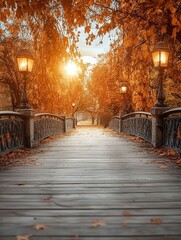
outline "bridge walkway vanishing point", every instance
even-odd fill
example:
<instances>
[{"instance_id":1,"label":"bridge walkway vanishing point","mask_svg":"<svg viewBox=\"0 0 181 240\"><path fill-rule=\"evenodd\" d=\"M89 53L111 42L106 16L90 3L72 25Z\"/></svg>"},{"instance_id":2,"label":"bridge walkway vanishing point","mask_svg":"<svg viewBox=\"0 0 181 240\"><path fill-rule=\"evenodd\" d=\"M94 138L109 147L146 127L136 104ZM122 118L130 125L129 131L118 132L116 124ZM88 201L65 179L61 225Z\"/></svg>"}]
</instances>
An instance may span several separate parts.
<instances>
[{"instance_id":1,"label":"bridge walkway vanishing point","mask_svg":"<svg viewBox=\"0 0 181 240\"><path fill-rule=\"evenodd\" d=\"M142 240L181 239L181 169L168 162L168 170L162 169L160 164L156 163L159 159L154 153L149 153L138 143L122 138L117 134L103 128L79 127L71 133L39 146L41 151L30 156L36 160L36 164L13 167L0 172L0 240L58 240L62 239L69 240L104 240L133 239Z\"/></svg>"}]
</instances>

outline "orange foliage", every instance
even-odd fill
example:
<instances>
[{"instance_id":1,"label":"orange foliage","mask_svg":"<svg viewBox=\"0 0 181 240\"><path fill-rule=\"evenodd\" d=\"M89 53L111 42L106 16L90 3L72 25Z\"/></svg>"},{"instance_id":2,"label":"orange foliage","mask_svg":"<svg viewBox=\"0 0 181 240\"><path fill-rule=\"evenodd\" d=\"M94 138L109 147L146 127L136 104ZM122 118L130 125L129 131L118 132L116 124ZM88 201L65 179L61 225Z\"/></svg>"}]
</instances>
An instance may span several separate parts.
<instances>
[{"instance_id":1,"label":"orange foliage","mask_svg":"<svg viewBox=\"0 0 181 240\"><path fill-rule=\"evenodd\" d=\"M28 90L32 104L40 111L48 111L60 113L71 113L71 102L77 101L83 108L90 107L89 99L93 99L94 105L98 104L101 112L110 111L115 114L120 112L125 102L127 107L127 111L140 110L149 111L156 101L157 77L157 72L154 70L151 58L151 51L155 42L162 39L166 34L171 50L171 58L169 68L165 71L164 80L164 87L166 91L166 99L171 107L181 106L180 61L181 57L180 52L181 33L180 0L129 0L131 1L124 0L120 1L114 0L74 0L48 0L40 1L34 0L28 1L10 0L0 1L1 14L0 19L3 27L0 31L1 35L0 41L2 42L7 35L10 39L18 38L17 49L21 47L30 46L36 58L36 62L34 74L28 82ZM78 26L84 26L88 37L86 41L88 45L95 39L96 35L101 36L113 30L116 32L116 39L111 48L110 52L105 55L103 60L94 68L92 75L92 79L88 84L89 91L85 92L84 80L83 72L79 81L71 84L71 89L58 69L59 64L62 64L69 57L75 58L79 55L75 44L78 40L79 34L75 36L74 31ZM127 82L128 86L128 90L127 94L123 96L119 90L121 82ZM91 28L93 24L97 32L93 32ZM16 77L12 74L12 79Z\"/></svg>"}]
</instances>

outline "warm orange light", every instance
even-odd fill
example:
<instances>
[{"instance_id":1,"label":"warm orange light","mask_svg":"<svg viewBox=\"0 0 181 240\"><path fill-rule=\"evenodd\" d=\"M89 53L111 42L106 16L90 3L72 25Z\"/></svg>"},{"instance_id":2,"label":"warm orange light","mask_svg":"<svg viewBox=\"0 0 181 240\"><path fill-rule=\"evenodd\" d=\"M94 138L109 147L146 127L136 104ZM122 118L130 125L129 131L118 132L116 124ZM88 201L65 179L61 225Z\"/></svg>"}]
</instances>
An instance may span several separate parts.
<instances>
[{"instance_id":1,"label":"warm orange light","mask_svg":"<svg viewBox=\"0 0 181 240\"><path fill-rule=\"evenodd\" d=\"M35 62L31 59L25 58L17 58L18 66L20 72L31 72L33 67L33 62Z\"/></svg>"},{"instance_id":2,"label":"warm orange light","mask_svg":"<svg viewBox=\"0 0 181 240\"><path fill-rule=\"evenodd\" d=\"M18 54L17 57L18 68L20 72L24 72L26 73L31 72L33 67L34 61L34 59L32 55L29 51L25 49L21 49Z\"/></svg>"},{"instance_id":3,"label":"warm orange light","mask_svg":"<svg viewBox=\"0 0 181 240\"><path fill-rule=\"evenodd\" d=\"M153 62L155 67L159 67L166 68L168 65L169 55L169 51L170 51L168 46L163 42L160 42L156 44L153 50L152 55Z\"/></svg>"},{"instance_id":4,"label":"warm orange light","mask_svg":"<svg viewBox=\"0 0 181 240\"><path fill-rule=\"evenodd\" d=\"M127 88L126 84L123 83L121 86L120 91L122 93L127 93Z\"/></svg>"},{"instance_id":5,"label":"warm orange light","mask_svg":"<svg viewBox=\"0 0 181 240\"><path fill-rule=\"evenodd\" d=\"M72 61L69 61L65 67L66 73L71 76L75 76L81 71L79 67Z\"/></svg>"}]
</instances>

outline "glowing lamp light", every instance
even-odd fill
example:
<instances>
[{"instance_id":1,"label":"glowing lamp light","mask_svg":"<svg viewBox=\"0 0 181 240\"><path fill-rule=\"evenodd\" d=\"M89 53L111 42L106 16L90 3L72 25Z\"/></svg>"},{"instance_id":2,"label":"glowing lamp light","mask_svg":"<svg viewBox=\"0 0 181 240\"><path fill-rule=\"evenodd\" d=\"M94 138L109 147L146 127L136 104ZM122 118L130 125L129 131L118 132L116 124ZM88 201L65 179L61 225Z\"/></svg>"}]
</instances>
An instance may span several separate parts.
<instances>
[{"instance_id":1,"label":"glowing lamp light","mask_svg":"<svg viewBox=\"0 0 181 240\"><path fill-rule=\"evenodd\" d=\"M154 47L154 48L152 52L152 57L154 65L154 67L157 67L166 68L168 65L169 56L170 50L168 46L165 42L158 42Z\"/></svg>"},{"instance_id":2,"label":"glowing lamp light","mask_svg":"<svg viewBox=\"0 0 181 240\"><path fill-rule=\"evenodd\" d=\"M127 93L127 87L125 83L122 84L120 89L121 93Z\"/></svg>"},{"instance_id":3,"label":"glowing lamp light","mask_svg":"<svg viewBox=\"0 0 181 240\"><path fill-rule=\"evenodd\" d=\"M30 51L29 53L29 51L25 49L21 49L18 53L17 55L17 59L18 67L19 72L26 73L27 73L31 72L33 67L34 61L34 59L31 53Z\"/></svg>"}]
</instances>

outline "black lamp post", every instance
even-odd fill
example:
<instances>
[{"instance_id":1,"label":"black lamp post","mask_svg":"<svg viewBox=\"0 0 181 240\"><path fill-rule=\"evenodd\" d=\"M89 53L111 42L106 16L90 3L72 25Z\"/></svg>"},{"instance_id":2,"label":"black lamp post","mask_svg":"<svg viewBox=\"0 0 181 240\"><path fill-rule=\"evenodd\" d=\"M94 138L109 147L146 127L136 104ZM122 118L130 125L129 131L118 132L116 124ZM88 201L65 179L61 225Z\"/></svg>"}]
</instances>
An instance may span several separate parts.
<instances>
[{"instance_id":1,"label":"black lamp post","mask_svg":"<svg viewBox=\"0 0 181 240\"><path fill-rule=\"evenodd\" d=\"M24 77L23 82L23 93L22 100L20 105L20 109L30 109L31 107L29 103L28 97L27 94L27 86L26 88L27 77L28 73L31 73L33 67L34 61L34 59L32 55L29 51L25 49L21 49L18 53L16 59L17 57L17 61L18 67L19 72L23 73Z\"/></svg>"},{"instance_id":2,"label":"black lamp post","mask_svg":"<svg viewBox=\"0 0 181 240\"><path fill-rule=\"evenodd\" d=\"M124 83L121 83L120 88L120 92L125 95L127 92L127 87L126 83L122 82ZM123 103L122 112L124 115L126 106L125 103L125 96L123 96Z\"/></svg>"},{"instance_id":3,"label":"black lamp post","mask_svg":"<svg viewBox=\"0 0 181 240\"><path fill-rule=\"evenodd\" d=\"M168 62L169 58L170 50L168 46L165 42L158 42L154 47L154 48L152 52L152 57L155 69L156 68L158 68L159 72L159 85L157 97L157 101L156 106L159 107L164 107L168 106L164 103L165 99L165 96L163 86L163 75L164 69L168 67Z\"/></svg>"}]
</instances>

